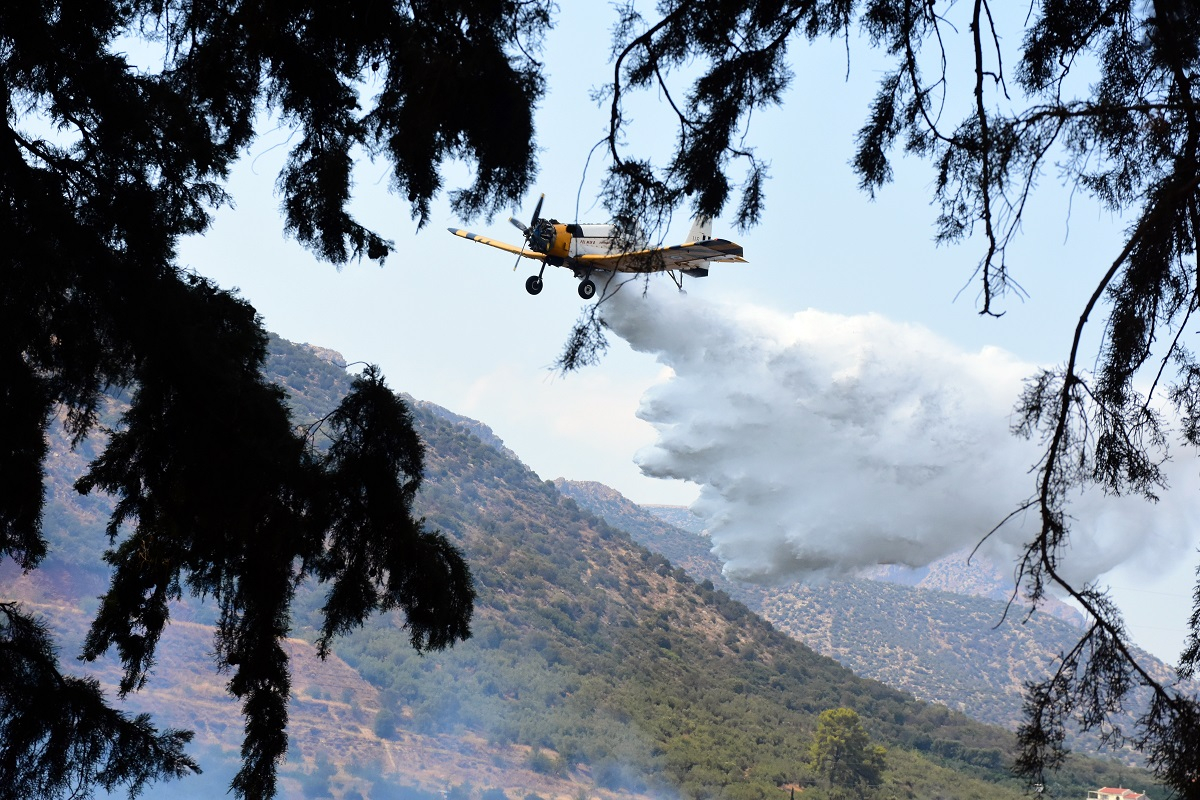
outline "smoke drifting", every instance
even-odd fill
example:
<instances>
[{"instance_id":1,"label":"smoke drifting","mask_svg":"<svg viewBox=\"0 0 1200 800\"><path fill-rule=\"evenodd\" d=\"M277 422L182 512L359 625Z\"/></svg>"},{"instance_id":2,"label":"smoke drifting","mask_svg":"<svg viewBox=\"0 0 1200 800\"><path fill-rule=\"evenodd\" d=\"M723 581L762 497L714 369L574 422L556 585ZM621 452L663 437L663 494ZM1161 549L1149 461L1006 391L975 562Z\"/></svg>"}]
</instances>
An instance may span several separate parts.
<instances>
[{"instance_id":1,"label":"smoke drifting","mask_svg":"<svg viewBox=\"0 0 1200 800\"><path fill-rule=\"evenodd\" d=\"M896 323L875 315L849 317L809 310L788 316L762 308L717 305L652 285L646 296L626 291L606 300L602 310L605 323L636 350L652 354L674 374L646 392L638 414L658 429L658 442L638 454L636 461L647 475L692 481L702 488L693 510L706 518L717 552L731 577L761 581L844 574L875 564L922 565L978 541L1034 491L1037 445L1010 435L1011 410L1022 382L1035 368L994 347L968 353L919 326ZM1088 581L1144 549L1153 529L1155 550L1177 552L1187 539L1188 515L1132 498L1113 500L1085 494L1071 507L1075 517L1071 579ZM1032 513L1028 520L1014 519L988 542L990 554L1011 557L1036 528Z\"/></svg>"}]
</instances>

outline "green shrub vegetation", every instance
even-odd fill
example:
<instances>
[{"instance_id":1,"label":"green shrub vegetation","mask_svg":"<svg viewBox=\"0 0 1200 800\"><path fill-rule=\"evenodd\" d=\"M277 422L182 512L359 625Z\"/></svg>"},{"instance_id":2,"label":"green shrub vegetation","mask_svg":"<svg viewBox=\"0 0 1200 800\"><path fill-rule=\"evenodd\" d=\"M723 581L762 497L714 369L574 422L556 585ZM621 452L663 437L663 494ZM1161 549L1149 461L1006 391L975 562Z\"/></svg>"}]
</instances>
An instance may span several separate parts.
<instances>
[{"instance_id":1,"label":"green shrub vegetation","mask_svg":"<svg viewBox=\"0 0 1200 800\"><path fill-rule=\"evenodd\" d=\"M338 641L336 651L411 715L405 723L423 732L477 731L497 743L535 747L529 765L544 769L552 757L565 772L587 765L597 787L659 793L673 790L685 798L778 798L785 784L815 787L818 782L807 763L819 713L839 706L855 710L872 739L888 749L883 796L1017 797L1025 788L1010 775L1012 735L857 676L784 635L708 581L696 584L686 573L581 508L506 453L434 407L418 404L413 416L427 447L427 474L418 506L428 521L463 548L472 567L478 595L472 638L434 659L411 653L400 618L382 618ZM1083 794L1106 769L1071 766L1056 776L1061 792Z\"/></svg>"},{"instance_id":2,"label":"green shrub vegetation","mask_svg":"<svg viewBox=\"0 0 1200 800\"><path fill-rule=\"evenodd\" d=\"M1016 800L1025 790L1007 771L1013 755L1011 734L857 676L780 632L706 579L697 583L685 572L581 508L500 448L478 437L490 433L419 402L412 415L426 447L426 476L416 510L464 551L473 572L477 599L471 639L435 656L417 655L398 611L373 618L365 627L335 640L333 650L380 690L382 708L372 723L381 737L399 728L434 734L472 733L496 744L531 747L526 765L536 773L567 777L602 790L636 791L691 800L785 800L789 786L803 788L805 800L820 800L828 790L810 765L813 737L822 711L852 708L870 739L888 750L878 795L882 798L954 797L963 800ZM272 364L287 363L293 376L322 376L329 388L293 394L296 422L318 419L349 384L344 372L300 347L275 340ZM1072 760L1050 786L1058 797L1083 796L1087 789L1124 780L1150 789L1148 779L1097 761ZM440 800L421 789L403 786L377 764L339 765L371 799ZM288 763L285 774L300 782L306 794L345 790L330 767ZM321 591L306 588L296 600L295 624L314 640L320 635ZM53 558L85 560L82 538L77 552L56 542ZM450 800L483 800L478 790L458 786Z\"/></svg>"}]
</instances>

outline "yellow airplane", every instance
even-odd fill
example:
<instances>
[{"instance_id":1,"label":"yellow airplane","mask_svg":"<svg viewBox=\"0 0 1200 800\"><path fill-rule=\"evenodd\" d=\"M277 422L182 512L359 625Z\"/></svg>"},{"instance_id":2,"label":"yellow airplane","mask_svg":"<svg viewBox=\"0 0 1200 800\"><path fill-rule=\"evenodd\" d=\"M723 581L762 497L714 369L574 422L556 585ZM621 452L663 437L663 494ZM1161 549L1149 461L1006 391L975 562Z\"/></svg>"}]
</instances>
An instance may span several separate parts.
<instances>
[{"instance_id":1,"label":"yellow airplane","mask_svg":"<svg viewBox=\"0 0 1200 800\"><path fill-rule=\"evenodd\" d=\"M529 276L525 289L534 296L544 288L542 278L546 264L570 269L579 281L578 293L585 300L592 299L597 289L592 274L620 272L633 273L666 272L697 277L707 276L711 262L745 262L742 246L730 241L711 238L711 219L696 218L685 244L667 247L640 246L633 249L622 249L611 224L566 224L538 217L544 200L544 193L536 205L531 224L527 226L512 216L509 221L524 233L524 244L518 246L460 229L447 229L457 236L517 254L517 264L522 257L539 260L543 263L537 275Z\"/></svg>"}]
</instances>

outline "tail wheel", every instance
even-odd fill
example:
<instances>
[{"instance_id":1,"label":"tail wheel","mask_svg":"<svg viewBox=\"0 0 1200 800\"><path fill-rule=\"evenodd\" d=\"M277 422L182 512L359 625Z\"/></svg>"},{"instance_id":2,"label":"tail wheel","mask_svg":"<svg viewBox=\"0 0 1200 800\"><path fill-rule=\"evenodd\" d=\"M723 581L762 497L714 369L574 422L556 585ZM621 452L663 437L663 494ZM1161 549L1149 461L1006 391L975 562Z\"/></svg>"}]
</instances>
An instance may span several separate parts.
<instances>
[{"instance_id":1,"label":"tail wheel","mask_svg":"<svg viewBox=\"0 0 1200 800\"><path fill-rule=\"evenodd\" d=\"M579 296L585 300L590 300L595 295L596 287L593 281L589 279L586 279L580 282L578 289Z\"/></svg>"},{"instance_id":2,"label":"tail wheel","mask_svg":"<svg viewBox=\"0 0 1200 800\"><path fill-rule=\"evenodd\" d=\"M543 282L540 276L534 275L528 278L525 284L525 287L528 293L532 295L536 295L540 293L543 287Z\"/></svg>"}]
</instances>

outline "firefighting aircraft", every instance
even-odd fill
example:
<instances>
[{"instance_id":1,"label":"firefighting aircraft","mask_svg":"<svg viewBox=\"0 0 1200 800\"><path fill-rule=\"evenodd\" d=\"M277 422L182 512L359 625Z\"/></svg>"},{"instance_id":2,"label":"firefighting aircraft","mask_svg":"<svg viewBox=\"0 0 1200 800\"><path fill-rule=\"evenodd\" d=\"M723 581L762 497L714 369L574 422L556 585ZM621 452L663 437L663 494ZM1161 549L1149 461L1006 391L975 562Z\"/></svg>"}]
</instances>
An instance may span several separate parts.
<instances>
[{"instance_id":1,"label":"firefighting aircraft","mask_svg":"<svg viewBox=\"0 0 1200 800\"><path fill-rule=\"evenodd\" d=\"M698 218L693 224L686 243L668 247L638 247L623 250L615 237L613 226L605 224L566 224L539 217L544 199L544 193L536 205L530 226L512 217L508 220L524 234L524 244L518 246L456 228L449 228L450 233L518 255L517 265L522 257L540 260L542 264L538 274L528 277L525 286L530 295L537 295L543 288L543 275L546 265L569 268L579 280L578 294L587 301L597 293L592 274L620 272L631 273L665 272L698 277L707 276L711 262L745 262L742 246L729 241L711 238L711 220Z\"/></svg>"}]
</instances>

